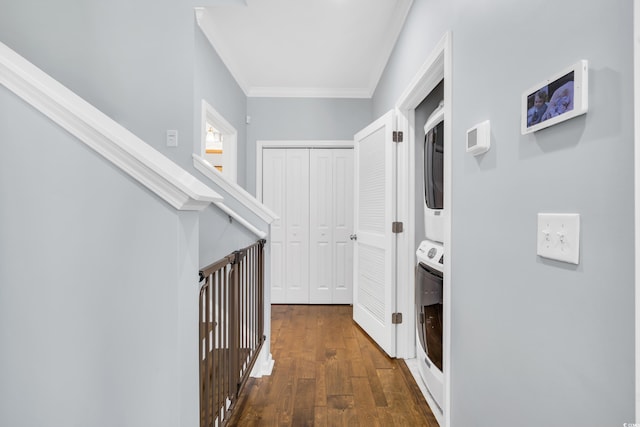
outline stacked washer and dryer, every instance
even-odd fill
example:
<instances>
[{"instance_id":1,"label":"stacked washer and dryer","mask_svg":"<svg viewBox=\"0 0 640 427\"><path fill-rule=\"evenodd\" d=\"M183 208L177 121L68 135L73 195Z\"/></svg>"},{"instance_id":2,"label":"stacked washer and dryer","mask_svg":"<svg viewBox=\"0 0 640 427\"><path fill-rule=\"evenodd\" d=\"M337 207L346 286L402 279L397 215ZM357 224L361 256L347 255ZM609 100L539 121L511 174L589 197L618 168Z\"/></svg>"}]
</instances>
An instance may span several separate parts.
<instances>
[{"instance_id":1,"label":"stacked washer and dryer","mask_svg":"<svg viewBox=\"0 0 640 427\"><path fill-rule=\"evenodd\" d=\"M421 242L416 252L417 259L416 272L416 303L417 355L419 372L427 387L429 393L442 413L444 401L443 348L443 282L444 250L443 241L445 216L443 200L444 190L444 106L441 100L439 105L428 118L424 127L425 132L424 145L423 201L424 209L425 240Z\"/></svg>"}]
</instances>

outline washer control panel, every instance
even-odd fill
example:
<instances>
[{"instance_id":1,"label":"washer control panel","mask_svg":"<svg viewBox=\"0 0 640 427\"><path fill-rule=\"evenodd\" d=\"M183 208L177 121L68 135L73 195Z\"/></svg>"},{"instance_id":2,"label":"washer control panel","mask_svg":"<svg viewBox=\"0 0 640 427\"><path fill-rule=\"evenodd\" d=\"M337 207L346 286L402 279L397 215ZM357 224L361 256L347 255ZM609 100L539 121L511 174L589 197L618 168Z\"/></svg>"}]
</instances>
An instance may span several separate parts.
<instances>
[{"instance_id":1,"label":"washer control panel","mask_svg":"<svg viewBox=\"0 0 640 427\"><path fill-rule=\"evenodd\" d=\"M430 266L440 271L444 270L443 269L444 261L444 249L442 244L438 242L434 242L429 240L423 240L420 244L416 252L416 254L418 261Z\"/></svg>"}]
</instances>

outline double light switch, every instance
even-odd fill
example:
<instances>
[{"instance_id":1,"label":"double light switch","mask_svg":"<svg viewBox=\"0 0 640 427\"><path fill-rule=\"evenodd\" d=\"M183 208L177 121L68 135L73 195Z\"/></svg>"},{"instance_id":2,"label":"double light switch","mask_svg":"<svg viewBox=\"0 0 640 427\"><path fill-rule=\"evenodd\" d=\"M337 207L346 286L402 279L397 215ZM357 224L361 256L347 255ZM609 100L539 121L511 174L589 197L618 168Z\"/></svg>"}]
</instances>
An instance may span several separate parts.
<instances>
[{"instance_id":1,"label":"double light switch","mask_svg":"<svg viewBox=\"0 0 640 427\"><path fill-rule=\"evenodd\" d=\"M562 214L538 213L538 225L537 254L543 257L574 264L579 264L579 246L580 224L580 214Z\"/></svg>"}]
</instances>

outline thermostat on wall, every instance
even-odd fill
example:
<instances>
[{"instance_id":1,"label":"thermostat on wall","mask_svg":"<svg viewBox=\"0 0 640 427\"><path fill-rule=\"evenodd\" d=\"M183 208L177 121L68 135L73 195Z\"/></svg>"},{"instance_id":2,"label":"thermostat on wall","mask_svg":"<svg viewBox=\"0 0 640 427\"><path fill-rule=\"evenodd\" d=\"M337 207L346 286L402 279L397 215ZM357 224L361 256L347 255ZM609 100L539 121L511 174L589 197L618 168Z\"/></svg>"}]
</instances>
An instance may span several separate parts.
<instances>
[{"instance_id":1,"label":"thermostat on wall","mask_svg":"<svg viewBox=\"0 0 640 427\"><path fill-rule=\"evenodd\" d=\"M484 153L490 149L490 121L487 120L476 125L467 131L466 144L466 151L474 155L478 155Z\"/></svg>"}]
</instances>

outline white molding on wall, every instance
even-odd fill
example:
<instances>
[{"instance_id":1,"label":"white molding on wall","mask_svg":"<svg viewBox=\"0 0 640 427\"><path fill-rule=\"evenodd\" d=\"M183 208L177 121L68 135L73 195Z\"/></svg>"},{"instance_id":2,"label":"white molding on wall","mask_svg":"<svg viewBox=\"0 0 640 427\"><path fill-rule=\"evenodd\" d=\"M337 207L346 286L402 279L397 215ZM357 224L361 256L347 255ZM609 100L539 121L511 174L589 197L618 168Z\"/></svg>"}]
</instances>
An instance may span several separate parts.
<instances>
[{"instance_id":1,"label":"white molding on wall","mask_svg":"<svg viewBox=\"0 0 640 427\"><path fill-rule=\"evenodd\" d=\"M207 15L210 13L207 7L196 7L194 11L196 22L203 34L215 51L222 62L236 82L246 96L249 92L250 86L240 77L239 66L229 56L224 54L220 48L219 43L210 35L211 31L208 31L207 27L212 24L207 19Z\"/></svg>"},{"instance_id":2,"label":"white molding on wall","mask_svg":"<svg viewBox=\"0 0 640 427\"><path fill-rule=\"evenodd\" d=\"M197 24L232 76L247 97L271 97L278 98L282 97L293 98L364 98L368 99L372 97L376 89L399 37L414 0L398 0L398 5L394 13L389 16L389 21L386 26L387 33L378 47L378 51L385 53L378 56L377 61L372 65L368 80L354 87L283 87L253 86L246 80L246 73L242 73L242 68L234 57L220 48L219 43L212 35L209 29L212 24L207 18L208 14L213 12L207 7L195 7L194 11ZM220 2L234 4L241 6L248 6L247 0L216 0Z\"/></svg>"},{"instance_id":3,"label":"white molding on wall","mask_svg":"<svg viewBox=\"0 0 640 427\"><path fill-rule=\"evenodd\" d=\"M221 202L214 202L215 207L216 206L224 212L231 218L234 219L243 226L257 236L262 239L266 238L268 234L265 232L260 230L247 221L243 217Z\"/></svg>"},{"instance_id":4,"label":"white molding on wall","mask_svg":"<svg viewBox=\"0 0 640 427\"><path fill-rule=\"evenodd\" d=\"M382 43L377 49L385 53L379 57L379 62L373 66L374 71L371 75L371 81L369 83L370 92L372 97L386 68L406 22L406 19L412 8L414 0L399 0L395 13L390 16L387 26L389 33L393 36L384 38Z\"/></svg>"},{"instance_id":5,"label":"white molding on wall","mask_svg":"<svg viewBox=\"0 0 640 427\"><path fill-rule=\"evenodd\" d=\"M224 191L264 221L265 223L270 224L275 220L280 217L268 208L240 186L238 184L228 181L223 174L213 167L207 160L193 153L193 163L195 168L206 176Z\"/></svg>"},{"instance_id":6,"label":"white molding on wall","mask_svg":"<svg viewBox=\"0 0 640 427\"><path fill-rule=\"evenodd\" d=\"M324 88L302 87L250 87L245 94L249 97L271 97L278 98L282 97L293 98L371 98L373 93L372 88Z\"/></svg>"},{"instance_id":7,"label":"white molding on wall","mask_svg":"<svg viewBox=\"0 0 640 427\"><path fill-rule=\"evenodd\" d=\"M398 219L407 222L407 229L411 230L415 229L415 186L416 181L414 161L416 151L415 130L415 110L424 99L444 77L444 95L445 141L452 141L451 126L452 120L452 33L447 31L436 45L396 103L396 108L398 115L398 130L404 131L407 135L408 144L403 148L399 170L406 170L406 173L399 175L399 194L407 194L398 203ZM451 267L451 227L452 195L451 191L452 173L452 146L445 146L444 175L444 211L445 215L444 228L444 257L447 261L443 267L444 317L443 327L444 395L443 415L437 414L438 422L444 427L450 425L451 401ZM399 282L412 284L405 296L398 294L398 301L405 304L398 306L398 310L411 314L406 317L415 320L415 278L413 274L416 262L415 253L417 246L413 233L400 233L399 237L403 241L398 243L398 260ZM403 336L404 347L414 345L413 352L415 358L415 325L411 322L406 322L409 330L405 330ZM398 350L405 351L405 356L409 353L405 347ZM422 378L418 376L415 381L421 382ZM424 395L429 402L431 397Z\"/></svg>"},{"instance_id":8,"label":"white molding on wall","mask_svg":"<svg viewBox=\"0 0 640 427\"><path fill-rule=\"evenodd\" d=\"M275 362L272 357L272 354L268 351L270 350L267 346L263 346L254 366L250 374L251 377L256 378L260 378L264 376L270 376L273 370Z\"/></svg>"},{"instance_id":9,"label":"white molding on wall","mask_svg":"<svg viewBox=\"0 0 640 427\"><path fill-rule=\"evenodd\" d=\"M0 82L15 94L34 107L77 138L103 156L178 210L202 210L210 203L223 201L222 197L122 126L110 118L12 50L0 41Z\"/></svg>"},{"instance_id":10,"label":"white molding on wall","mask_svg":"<svg viewBox=\"0 0 640 427\"><path fill-rule=\"evenodd\" d=\"M200 147L197 153L204 158L206 151L206 138L207 134L206 123L208 122L224 135L225 139L223 145L224 152L223 161L224 173L228 180L234 183L237 182L237 172L238 168L237 151L237 146L238 132L222 115L205 100L201 100L201 122L200 127L201 131L200 140Z\"/></svg>"}]
</instances>

